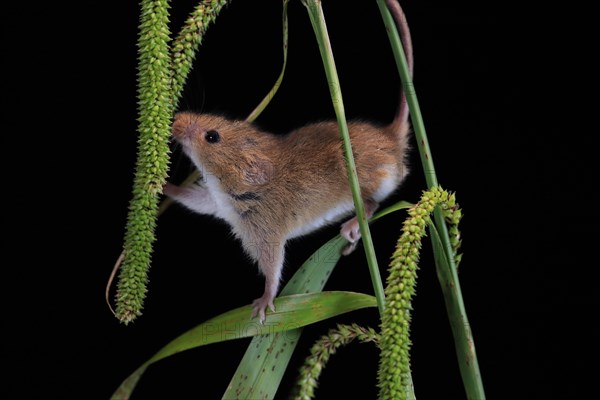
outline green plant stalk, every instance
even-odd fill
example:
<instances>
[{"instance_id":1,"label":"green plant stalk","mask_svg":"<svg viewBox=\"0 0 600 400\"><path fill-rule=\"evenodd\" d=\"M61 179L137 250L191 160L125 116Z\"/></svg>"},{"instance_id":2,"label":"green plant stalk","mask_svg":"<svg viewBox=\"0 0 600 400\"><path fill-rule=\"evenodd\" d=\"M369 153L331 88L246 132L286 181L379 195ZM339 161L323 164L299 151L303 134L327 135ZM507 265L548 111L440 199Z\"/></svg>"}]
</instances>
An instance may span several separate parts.
<instances>
[{"instance_id":1,"label":"green plant stalk","mask_svg":"<svg viewBox=\"0 0 600 400\"><path fill-rule=\"evenodd\" d=\"M438 244L434 244L434 254L438 276L442 289L453 334L462 378L468 398L480 400L485 399L484 390L475 350L474 341L464 306L456 265L447 227L441 210L436 208L433 215L434 225L440 240ZM408 70L406 59L402 44L394 22L384 0L376 0L386 28L405 93L418 146L427 185L430 188L438 186L437 178L421 112L412 80ZM468 349L467 355L464 350Z\"/></svg>"},{"instance_id":2,"label":"green plant stalk","mask_svg":"<svg viewBox=\"0 0 600 400\"><path fill-rule=\"evenodd\" d=\"M138 42L139 55L138 72L138 88L139 136L136 169L133 188L133 197L130 203L124 242L124 256L120 271L116 299L116 317L126 325L140 315L147 290L148 273L155 236L156 216L158 205L158 199L168 173L170 125L173 107L170 83L169 43L170 39L168 25L169 20L167 0L142 0Z\"/></svg>"},{"instance_id":3,"label":"green plant stalk","mask_svg":"<svg viewBox=\"0 0 600 400\"><path fill-rule=\"evenodd\" d=\"M343 140L343 145L347 167L348 177L352 192L357 218L359 224L371 278L380 314L384 312L385 304L385 299L383 287L368 223L365 212L362 198L348 130L340 85L322 8L320 0L302 0L303 5L307 8L311 23L317 39L326 74L341 136Z\"/></svg>"},{"instance_id":4,"label":"green plant stalk","mask_svg":"<svg viewBox=\"0 0 600 400\"><path fill-rule=\"evenodd\" d=\"M434 253L437 262L444 266L443 268L437 268L438 279L444 283L441 285L446 303L450 323L455 339L455 345L464 386L468 399L478 400L485 399L485 394L479 369L474 340L466 314L462 297L460 290L456 290L458 282L457 270L448 267L449 263L442 248L441 236L435 227L431 227L433 246L441 249Z\"/></svg>"}]
</instances>

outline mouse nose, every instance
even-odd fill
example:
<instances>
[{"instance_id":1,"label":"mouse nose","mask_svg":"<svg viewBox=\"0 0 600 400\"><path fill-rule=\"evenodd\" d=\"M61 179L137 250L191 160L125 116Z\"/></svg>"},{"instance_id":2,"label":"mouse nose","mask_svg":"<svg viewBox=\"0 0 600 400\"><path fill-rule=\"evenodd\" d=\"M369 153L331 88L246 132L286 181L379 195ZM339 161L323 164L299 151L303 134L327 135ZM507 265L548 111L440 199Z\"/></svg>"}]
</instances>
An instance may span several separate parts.
<instances>
[{"instance_id":1,"label":"mouse nose","mask_svg":"<svg viewBox=\"0 0 600 400\"><path fill-rule=\"evenodd\" d=\"M198 126L195 124L188 121L184 121L176 120L173 125L172 134L177 139L187 139L191 138L194 133L198 130Z\"/></svg>"}]
</instances>

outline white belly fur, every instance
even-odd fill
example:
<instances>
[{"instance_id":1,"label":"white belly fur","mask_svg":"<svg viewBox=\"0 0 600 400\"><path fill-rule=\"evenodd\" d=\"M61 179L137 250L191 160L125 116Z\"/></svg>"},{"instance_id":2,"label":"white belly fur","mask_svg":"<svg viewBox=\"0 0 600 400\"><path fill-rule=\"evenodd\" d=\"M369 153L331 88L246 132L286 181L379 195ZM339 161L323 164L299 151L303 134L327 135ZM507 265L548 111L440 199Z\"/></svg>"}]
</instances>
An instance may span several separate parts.
<instances>
[{"instance_id":1,"label":"white belly fur","mask_svg":"<svg viewBox=\"0 0 600 400\"><path fill-rule=\"evenodd\" d=\"M354 209L354 204L352 200L338 204L313 220L302 226L297 228L289 234L288 239L296 238L297 237L308 234L322 227L339 221L343 216L351 213Z\"/></svg>"},{"instance_id":2,"label":"white belly fur","mask_svg":"<svg viewBox=\"0 0 600 400\"><path fill-rule=\"evenodd\" d=\"M290 239L311 233L324 226L334 223L339 222L343 216L352 214L354 210L354 204L352 199L335 206L314 220L292 231L288 237ZM388 165L383 168L387 173L376 192L373 195L373 199L378 203L384 200L397 189L399 181L398 171L396 165Z\"/></svg>"},{"instance_id":3,"label":"white belly fur","mask_svg":"<svg viewBox=\"0 0 600 400\"><path fill-rule=\"evenodd\" d=\"M388 165L382 168L387 172L386 177L382 181L378 189L373 195L373 199L378 203L384 200L397 189L399 182L399 174L396 165Z\"/></svg>"},{"instance_id":4,"label":"white belly fur","mask_svg":"<svg viewBox=\"0 0 600 400\"><path fill-rule=\"evenodd\" d=\"M233 228L235 234L237 235L240 233L238 228L239 224L239 215L232 206L230 196L223 191L218 178L211 174L206 174L205 181L210 193L213 197L217 206L217 213L215 216L228 222Z\"/></svg>"}]
</instances>

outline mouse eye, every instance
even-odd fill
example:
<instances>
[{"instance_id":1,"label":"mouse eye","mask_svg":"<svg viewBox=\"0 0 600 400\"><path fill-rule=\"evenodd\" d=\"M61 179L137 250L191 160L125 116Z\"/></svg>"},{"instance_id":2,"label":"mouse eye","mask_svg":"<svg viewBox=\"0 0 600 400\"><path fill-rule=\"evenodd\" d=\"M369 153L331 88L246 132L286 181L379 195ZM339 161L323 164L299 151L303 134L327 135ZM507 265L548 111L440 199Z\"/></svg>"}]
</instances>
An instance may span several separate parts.
<instances>
[{"instance_id":1,"label":"mouse eye","mask_svg":"<svg viewBox=\"0 0 600 400\"><path fill-rule=\"evenodd\" d=\"M206 132L205 137L205 138L208 143L216 143L220 141L220 136L217 130L210 130Z\"/></svg>"}]
</instances>

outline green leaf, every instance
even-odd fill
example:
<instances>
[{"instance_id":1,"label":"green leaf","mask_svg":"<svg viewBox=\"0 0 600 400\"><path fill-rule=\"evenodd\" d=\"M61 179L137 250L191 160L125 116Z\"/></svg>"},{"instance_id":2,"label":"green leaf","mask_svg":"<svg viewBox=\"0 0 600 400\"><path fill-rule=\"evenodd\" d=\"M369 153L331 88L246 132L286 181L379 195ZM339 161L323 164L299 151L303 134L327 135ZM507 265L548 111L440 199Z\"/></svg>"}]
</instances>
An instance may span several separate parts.
<instances>
[{"instance_id":1,"label":"green leaf","mask_svg":"<svg viewBox=\"0 0 600 400\"><path fill-rule=\"evenodd\" d=\"M291 330L357 309L376 306L376 301L374 297L360 293L346 292L325 292L294 295L277 298L275 302L276 311L267 314L267 320L264 324L260 324L257 319L249 318L253 308L249 305L229 311L199 325L183 334L165 346L149 360L141 366L121 384L111 399L127 399L147 367L157 361L186 350L209 344L259 335L272 334ZM287 335L282 336L287 339Z\"/></svg>"},{"instance_id":2,"label":"green leaf","mask_svg":"<svg viewBox=\"0 0 600 400\"><path fill-rule=\"evenodd\" d=\"M399 202L394 204L374 214L370 221L371 222L372 222L381 218L391 213L398 211L402 209L408 209L414 206L414 204L405 201L401 201Z\"/></svg>"},{"instance_id":3,"label":"green leaf","mask_svg":"<svg viewBox=\"0 0 600 400\"><path fill-rule=\"evenodd\" d=\"M270 398L274 397L303 329L299 328L292 330L286 331L285 335L272 334L254 337L248 347L224 394L222 399L259 397ZM341 252L348 242L338 235L319 248L298 270L282 290L281 295L289 295L295 293L320 292L323 288L338 261L341 256Z\"/></svg>"},{"instance_id":4,"label":"green leaf","mask_svg":"<svg viewBox=\"0 0 600 400\"><path fill-rule=\"evenodd\" d=\"M119 387L112 396L110 400L125 400L129 399L137 383L147 368L149 364L147 362L141 366L133 373L127 378L123 381Z\"/></svg>"}]
</instances>

